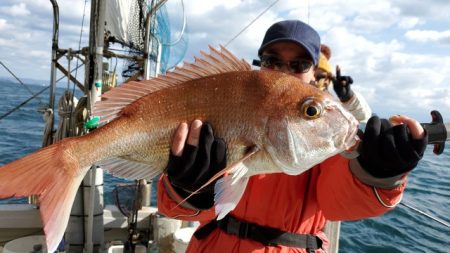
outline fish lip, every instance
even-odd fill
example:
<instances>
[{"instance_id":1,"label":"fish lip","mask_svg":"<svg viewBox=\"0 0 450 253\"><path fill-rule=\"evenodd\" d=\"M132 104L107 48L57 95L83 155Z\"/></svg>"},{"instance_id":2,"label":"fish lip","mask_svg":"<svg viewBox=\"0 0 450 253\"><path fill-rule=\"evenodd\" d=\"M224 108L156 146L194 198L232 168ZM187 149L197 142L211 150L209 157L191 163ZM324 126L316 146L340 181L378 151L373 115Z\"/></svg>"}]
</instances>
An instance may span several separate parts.
<instances>
[{"instance_id":1,"label":"fish lip","mask_svg":"<svg viewBox=\"0 0 450 253\"><path fill-rule=\"evenodd\" d=\"M353 129L353 131L348 135L344 138L344 146L345 150L347 150L353 147L360 139L358 135L359 127L359 123L350 113L351 117L350 119L349 117L350 125L350 129Z\"/></svg>"},{"instance_id":2,"label":"fish lip","mask_svg":"<svg viewBox=\"0 0 450 253\"><path fill-rule=\"evenodd\" d=\"M325 110L334 110L339 111L342 115L342 116L348 120L350 127L349 125L349 130L353 130L343 138L343 142L341 144L345 150L347 150L353 147L359 140L358 134L358 129L359 123L356 119L348 110L344 108L341 102L334 99L327 99L323 101ZM340 146L341 145L336 145L336 147Z\"/></svg>"},{"instance_id":3,"label":"fish lip","mask_svg":"<svg viewBox=\"0 0 450 253\"><path fill-rule=\"evenodd\" d=\"M357 133L358 133L358 125L356 125L352 127L354 128L352 129L356 129L351 134L345 137L344 142L344 146L345 150L347 150L353 147L360 139Z\"/></svg>"}]
</instances>

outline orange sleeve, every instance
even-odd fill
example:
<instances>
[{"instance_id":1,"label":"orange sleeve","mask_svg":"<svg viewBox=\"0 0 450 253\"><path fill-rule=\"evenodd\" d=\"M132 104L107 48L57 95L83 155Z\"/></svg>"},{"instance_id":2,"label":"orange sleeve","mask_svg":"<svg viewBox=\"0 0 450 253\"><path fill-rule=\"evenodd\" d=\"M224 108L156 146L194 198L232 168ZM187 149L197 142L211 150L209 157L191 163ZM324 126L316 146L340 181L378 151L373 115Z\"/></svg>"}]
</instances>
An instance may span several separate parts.
<instances>
[{"instance_id":1,"label":"orange sleeve","mask_svg":"<svg viewBox=\"0 0 450 253\"><path fill-rule=\"evenodd\" d=\"M207 221L211 220L215 218L215 212L214 207L206 210L202 210L198 209L186 202L180 204L183 200L176 192L171 186L170 182L168 181L167 176L163 174L158 182L157 193L157 199L158 211L162 214L168 217L177 219L181 220L192 221Z\"/></svg>"},{"instance_id":2,"label":"orange sleeve","mask_svg":"<svg viewBox=\"0 0 450 253\"><path fill-rule=\"evenodd\" d=\"M320 164L320 173L317 186L317 197L320 207L323 211L324 216L329 220L354 220L372 217L379 216L392 209L386 206L393 205L400 201L403 191L406 186L406 181L397 187L390 189L378 189L372 186L366 185L353 175L349 168L349 160L339 155L337 155ZM380 200L378 199L376 194L378 194Z\"/></svg>"}]
</instances>

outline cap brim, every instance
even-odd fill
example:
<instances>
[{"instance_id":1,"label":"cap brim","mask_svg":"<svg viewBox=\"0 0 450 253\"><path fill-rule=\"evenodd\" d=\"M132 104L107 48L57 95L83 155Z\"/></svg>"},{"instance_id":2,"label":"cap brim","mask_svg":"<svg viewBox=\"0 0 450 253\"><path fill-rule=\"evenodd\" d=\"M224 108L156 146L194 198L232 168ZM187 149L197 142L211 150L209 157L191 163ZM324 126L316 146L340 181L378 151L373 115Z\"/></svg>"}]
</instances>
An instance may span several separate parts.
<instances>
[{"instance_id":1,"label":"cap brim","mask_svg":"<svg viewBox=\"0 0 450 253\"><path fill-rule=\"evenodd\" d=\"M302 42L295 39L289 38L279 38L268 42L266 44L262 45L258 51L258 55L260 56L265 49L266 49L273 44L279 42L287 41L288 42L293 42L297 44L306 50L309 55L311 59L314 63L314 65L317 65L319 63L314 59L312 50L309 48L303 43Z\"/></svg>"}]
</instances>

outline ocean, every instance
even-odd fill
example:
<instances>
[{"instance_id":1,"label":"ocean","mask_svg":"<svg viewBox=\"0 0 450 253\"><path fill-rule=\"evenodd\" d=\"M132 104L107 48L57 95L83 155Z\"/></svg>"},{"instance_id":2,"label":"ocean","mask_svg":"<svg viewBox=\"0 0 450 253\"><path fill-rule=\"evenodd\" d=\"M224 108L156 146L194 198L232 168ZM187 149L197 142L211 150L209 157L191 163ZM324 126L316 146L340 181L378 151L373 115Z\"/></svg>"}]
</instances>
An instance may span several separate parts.
<instances>
[{"instance_id":1,"label":"ocean","mask_svg":"<svg viewBox=\"0 0 450 253\"><path fill-rule=\"evenodd\" d=\"M450 253L450 228L400 204L393 210L382 216L358 221L343 222L341 226L340 252L349 253L364 253L431 252ZM442 155L437 156L432 153L432 146L428 147L424 158L416 169L410 173L408 185L403 198L403 203L414 207L435 217L450 223L450 142L449 145ZM10 162L40 148L44 122L38 108L42 107L48 100L48 90L35 99L0 121L0 165ZM27 99L32 95L19 84L11 81L0 80L0 117ZM117 183L130 182L125 180L117 178L105 173L104 178L104 204L113 204L112 191ZM24 199L9 199L0 203L24 203ZM34 92L38 92L45 87L36 85L27 86ZM65 88L57 88L57 101Z\"/></svg>"}]
</instances>

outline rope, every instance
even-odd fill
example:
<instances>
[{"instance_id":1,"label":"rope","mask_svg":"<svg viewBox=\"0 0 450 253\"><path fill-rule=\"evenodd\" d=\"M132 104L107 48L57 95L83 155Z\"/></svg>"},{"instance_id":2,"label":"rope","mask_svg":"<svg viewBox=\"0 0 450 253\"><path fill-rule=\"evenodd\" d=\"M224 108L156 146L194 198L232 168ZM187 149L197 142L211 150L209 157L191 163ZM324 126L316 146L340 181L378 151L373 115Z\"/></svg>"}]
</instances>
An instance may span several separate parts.
<instances>
[{"instance_id":1,"label":"rope","mask_svg":"<svg viewBox=\"0 0 450 253\"><path fill-rule=\"evenodd\" d=\"M44 127L43 139L42 143L42 147L45 147L52 144L53 142L53 134L51 130L51 126L53 126L54 119L53 115L53 111L51 108L47 108L44 112L43 114L44 122L45 122Z\"/></svg>"},{"instance_id":2,"label":"rope","mask_svg":"<svg viewBox=\"0 0 450 253\"><path fill-rule=\"evenodd\" d=\"M278 0L276 0L264 10L254 19L246 26L236 35L229 41L223 46L226 47L241 34L249 27L258 19L272 7L278 2L280 1Z\"/></svg>"},{"instance_id":3,"label":"rope","mask_svg":"<svg viewBox=\"0 0 450 253\"><path fill-rule=\"evenodd\" d=\"M447 222L433 216L410 205L402 202L399 204L402 205L418 213L435 221L447 227L448 228L450 228L450 224Z\"/></svg>"},{"instance_id":4,"label":"rope","mask_svg":"<svg viewBox=\"0 0 450 253\"><path fill-rule=\"evenodd\" d=\"M393 208L399 204L402 200L403 196L403 194L401 195L399 200L395 203L391 205L392 204L388 204L384 202L378 192L376 187L374 186L373 185L373 190L376 197L380 204L387 208Z\"/></svg>"},{"instance_id":5,"label":"rope","mask_svg":"<svg viewBox=\"0 0 450 253\"><path fill-rule=\"evenodd\" d=\"M87 132L86 128L84 127L84 123L87 121L88 117L87 106L88 102L87 96L82 96L79 100L77 105L73 113L72 122L73 126L73 132L72 136L80 136L86 134Z\"/></svg>"},{"instance_id":6,"label":"rope","mask_svg":"<svg viewBox=\"0 0 450 253\"><path fill-rule=\"evenodd\" d=\"M78 101L73 95L70 91L66 90L62 96L60 97L58 111L59 119L58 128L55 134L55 141L57 141L70 136L74 136L71 134L73 134L70 128L71 122L71 116L72 112L76 105L77 105Z\"/></svg>"}]
</instances>

